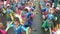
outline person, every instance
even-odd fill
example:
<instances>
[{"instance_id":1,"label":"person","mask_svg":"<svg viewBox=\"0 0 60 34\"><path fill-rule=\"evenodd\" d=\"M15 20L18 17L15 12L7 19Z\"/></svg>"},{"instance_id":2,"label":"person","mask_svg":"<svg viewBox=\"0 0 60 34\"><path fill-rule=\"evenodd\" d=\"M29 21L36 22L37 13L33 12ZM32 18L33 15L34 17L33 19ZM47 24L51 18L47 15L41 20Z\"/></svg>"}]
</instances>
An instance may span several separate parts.
<instances>
[{"instance_id":1,"label":"person","mask_svg":"<svg viewBox=\"0 0 60 34\"><path fill-rule=\"evenodd\" d=\"M54 19L54 14L53 16L54 10L55 9L51 8L50 7L49 12L47 15L47 19L50 20Z\"/></svg>"},{"instance_id":2,"label":"person","mask_svg":"<svg viewBox=\"0 0 60 34\"><path fill-rule=\"evenodd\" d=\"M58 29L57 29L55 34L60 34L60 23L58 26Z\"/></svg>"},{"instance_id":3,"label":"person","mask_svg":"<svg viewBox=\"0 0 60 34\"><path fill-rule=\"evenodd\" d=\"M2 23L0 23L0 34L6 34L6 31L2 28L4 27Z\"/></svg>"},{"instance_id":4,"label":"person","mask_svg":"<svg viewBox=\"0 0 60 34\"><path fill-rule=\"evenodd\" d=\"M45 18L42 25L42 28L46 29L44 30L47 31L48 30L47 21Z\"/></svg>"},{"instance_id":5,"label":"person","mask_svg":"<svg viewBox=\"0 0 60 34\"><path fill-rule=\"evenodd\" d=\"M26 32L26 28L20 24L20 22L18 18L17 17L14 19L14 23L10 25L10 28L13 27L14 33L15 34L21 34L21 30L25 32Z\"/></svg>"}]
</instances>

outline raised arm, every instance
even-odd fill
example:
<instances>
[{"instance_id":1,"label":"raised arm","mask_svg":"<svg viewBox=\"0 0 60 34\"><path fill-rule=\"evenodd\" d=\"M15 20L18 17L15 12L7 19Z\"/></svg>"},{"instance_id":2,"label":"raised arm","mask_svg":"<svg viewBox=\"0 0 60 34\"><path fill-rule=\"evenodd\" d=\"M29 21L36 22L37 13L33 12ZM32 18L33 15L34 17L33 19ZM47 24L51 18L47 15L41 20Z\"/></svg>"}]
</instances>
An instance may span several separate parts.
<instances>
[{"instance_id":1,"label":"raised arm","mask_svg":"<svg viewBox=\"0 0 60 34\"><path fill-rule=\"evenodd\" d=\"M25 34L29 34L29 27L26 28L23 26L20 28L27 33Z\"/></svg>"}]
</instances>

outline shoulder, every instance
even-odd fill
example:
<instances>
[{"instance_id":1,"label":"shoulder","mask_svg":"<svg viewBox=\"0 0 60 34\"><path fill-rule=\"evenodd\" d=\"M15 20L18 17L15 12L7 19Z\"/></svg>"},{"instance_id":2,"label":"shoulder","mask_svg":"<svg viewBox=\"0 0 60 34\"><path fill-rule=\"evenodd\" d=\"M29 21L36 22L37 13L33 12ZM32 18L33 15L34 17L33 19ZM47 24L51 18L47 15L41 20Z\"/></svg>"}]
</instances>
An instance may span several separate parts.
<instances>
[{"instance_id":1,"label":"shoulder","mask_svg":"<svg viewBox=\"0 0 60 34\"><path fill-rule=\"evenodd\" d=\"M14 27L14 24L11 24L10 27Z\"/></svg>"},{"instance_id":2,"label":"shoulder","mask_svg":"<svg viewBox=\"0 0 60 34\"><path fill-rule=\"evenodd\" d=\"M4 30L0 30L3 34L6 34L6 31Z\"/></svg>"},{"instance_id":3,"label":"shoulder","mask_svg":"<svg viewBox=\"0 0 60 34\"><path fill-rule=\"evenodd\" d=\"M20 27L22 27L21 23L19 26Z\"/></svg>"},{"instance_id":4,"label":"shoulder","mask_svg":"<svg viewBox=\"0 0 60 34\"><path fill-rule=\"evenodd\" d=\"M48 17L50 14L47 14Z\"/></svg>"}]
</instances>

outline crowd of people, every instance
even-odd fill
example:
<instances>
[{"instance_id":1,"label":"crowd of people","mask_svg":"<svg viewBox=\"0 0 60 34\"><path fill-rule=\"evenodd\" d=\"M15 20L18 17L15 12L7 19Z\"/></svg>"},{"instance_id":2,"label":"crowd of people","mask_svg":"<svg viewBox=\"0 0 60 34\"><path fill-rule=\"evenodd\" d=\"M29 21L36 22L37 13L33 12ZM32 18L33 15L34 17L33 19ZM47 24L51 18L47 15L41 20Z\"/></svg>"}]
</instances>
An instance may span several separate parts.
<instances>
[{"instance_id":1,"label":"crowd of people","mask_svg":"<svg viewBox=\"0 0 60 34\"><path fill-rule=\"evenodd\" d=\"M36 8L36 4L33 3L35 2L32 3L28 0L25 1L21 0L1 0L0 3L0 34L9 34L7 33L10 28L13 28L13 32L14 30L13 34L30 34L30 32L32 29L31 25L32 25L33 20L34 16L36 13L37 9ZM5 22L3 24L3 17L4 19ZM23 32L22 33L22 31L23 31ZM23 33L24 32L26 33ZM11 33L10 32L10 34L11 34Z\"/></svg>"},{"instance_id":2,"label":"crowd of people","mask_svg":"<svg viewBox=\"0 0 60 34\"><path fill-rule=\"evenodd\" d=\"M51 0L41 0L41 4L40 2L41 6L40 4L41 8L40 6L42 13L43 22L42 25L42 29L43 27L45 31L48 31L49 29L50 33L51 34L58 34L59 32L58 33L60 26L60 21L59 23L60 19L59 17L60 17L59 13L60 15L60 8L59 10L60 5L60 1L58 0L53 0L55 1Z\"/></svg>"},{"instance_id":3,"label":"crowd of people","mask_svg":"<svg viewBox=\"0 0 60 34\"><path fill-rule=\"evenodd\" d=\"M32 26L31 28L32 25L34 16L36 15L38 11L37 7L37 4L40 6L38 8L41 8L38 10L40 10L42 17L43 21L42 19L43 23L42 21L42 28L46 31L48 31L49 29L50 33L51 34L58 34L59 32L58 33L60 26L60 1L58 0L42 0L34 2L35 1L25 0L0 0L0 33L3 34L7 34L7 33L9 29L9 28L13 28L13 30L14 32L12 33L17 34L30 34L31 30L33 30ZM2 22L5 21L4 23ZM38 3L36 3L36 2L37 2ZM23 31L23 32L22 33L22 31ZM26 33L23 33L24 32Z\"/></svg>"}]
</instances>

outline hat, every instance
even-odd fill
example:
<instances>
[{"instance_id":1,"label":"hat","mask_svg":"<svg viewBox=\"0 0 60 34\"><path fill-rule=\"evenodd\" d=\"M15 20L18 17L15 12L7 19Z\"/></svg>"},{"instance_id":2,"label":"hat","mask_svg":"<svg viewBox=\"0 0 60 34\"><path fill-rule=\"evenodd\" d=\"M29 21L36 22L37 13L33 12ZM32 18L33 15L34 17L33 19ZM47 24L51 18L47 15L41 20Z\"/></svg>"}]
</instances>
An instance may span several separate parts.
<instances>
[{"instance_id":1,"label":"hat","mask_svg":"<svg viewBox=\"0 0 60 34\"><path fill-rule=\"evenodd\" d=\"M10 4L7 4L7 6L10 6Z\"/></svg>"},{"instance_id":2,"label":"hat","mask_svg":"<svg viewBox=\"0 0 60 34\"><path fill-rule=\"evenodd\" d=\"M46 6L50 6L50 3L47 3Z\"/></svg>"}]
</instances>

